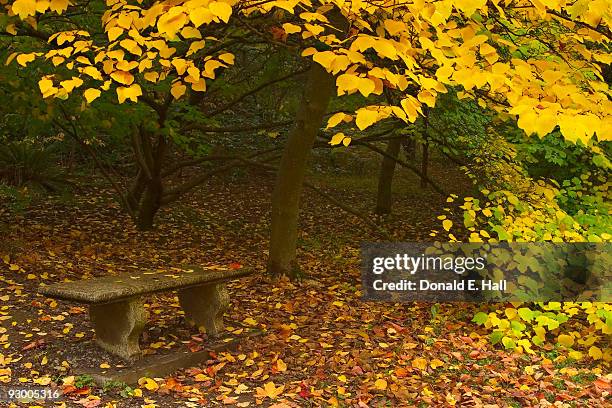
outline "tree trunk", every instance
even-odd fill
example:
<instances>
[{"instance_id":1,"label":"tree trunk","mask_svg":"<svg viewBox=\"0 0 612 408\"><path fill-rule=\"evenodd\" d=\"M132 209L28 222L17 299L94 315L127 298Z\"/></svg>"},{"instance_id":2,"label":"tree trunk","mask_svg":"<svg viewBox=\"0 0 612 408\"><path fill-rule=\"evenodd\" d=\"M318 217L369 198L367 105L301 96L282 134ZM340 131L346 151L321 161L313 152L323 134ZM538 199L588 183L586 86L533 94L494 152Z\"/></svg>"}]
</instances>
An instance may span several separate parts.
<instances>
[{"instance_id":1,"label":"tree trunk","mask_svg":"<svg viewBox=\"0 0 612 408\"><path fill-rule=\"evenodd\" d=\"M302 191L307 161L319 130L330 99L335 89L334 77L318 64L313 62L308 74L308 78L297 115L295 126L290 133L282 155L272 199L271 232L268 266L268 272L274 276L287 275L293 278L299 278L300 272L295 259L296 253L300 198Z\"/></svg>"},{"instance_id":2,"label":"tree trunk","mask_svg":"<svg viewBox=\"0 0 612 408\"><path fill-rule=\"evenodd\" d=\"M162 190L162 181L159 176L155 179L150 181L146 186L137 214L136 224L138 229L142 231L152 230L154 218L161 206Z\"/></svg>"},{"instance_id":3,"label":"tree trunk","mask_svg":"<svg viewBox=\"0 0 612 408\"><path fill-rule=\"evenodd\" d=\"M417 145L416 141L415 136L412 135L403 140L402 143L407 161L415 161L416 159L416 149Z\"/></svg>"},{"instance_id":4,"label":"tree trunk","mask_svg":"<svg viewBox=\"0 0 612 408\"><path fill-rule=\"evenodd\" d=\"M144 231L152 229L154 225L154 218L162 204L163 190L162 168L165 160L168 144L165 138L160 132L156 136L157 142L154 150L151 136L146 131L140 129L134 140L134 149L136 160L140 167L137 175L130 189L126 195L126 201L138 229Z\"/></svg>"},{"instance_id":5,"label":"tree trunk","mask_svg":"<svg viewBox=\"0 0 612 408\"><path fill-rule=\"evenodd\" d=\"M423 145L422 153L421 174L421 182L420 184L422 188L423 188L427 187L428 183L427 178L428 177L427 173L428 169L429 151L429 143L426 141Z\"/></svg>"},{"instance_id":6,"label":"tree trunk","mask_svg":"<svg viewBox=\"0 0 612 408\"><path fill-rule=\"evenodd\" d=\"M375 212L377 214L382 215L391 213L392 207L392 183L396 162L389 157L384 156L381 165L378 184L377 202ZM386 153L393 158L397 158L401 147L402 141L399 139L393 139L388 142Z\"/></svg>"}]
</instances>

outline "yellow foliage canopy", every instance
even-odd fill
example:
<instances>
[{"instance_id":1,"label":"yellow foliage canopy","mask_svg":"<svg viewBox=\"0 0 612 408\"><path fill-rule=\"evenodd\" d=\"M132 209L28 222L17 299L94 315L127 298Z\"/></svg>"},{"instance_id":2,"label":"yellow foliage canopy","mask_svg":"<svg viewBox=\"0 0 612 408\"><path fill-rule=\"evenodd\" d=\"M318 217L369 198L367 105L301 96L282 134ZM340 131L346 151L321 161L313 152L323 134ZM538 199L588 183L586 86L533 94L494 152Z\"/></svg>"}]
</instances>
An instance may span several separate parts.
<instances>
[{"instance_id":1,"label":"yellow foliage canopy","mask_svg":"<svg viewBox=\"0 0 612 408\"><path fill-rule=\"evenodd\" d=\"M382 94L387 88L403 94L399 106L363 107L355 116L357 128L363 129L391 116L412 123L423 113L422 106L434 107L438 95L451 87L461 90L460 96L474 99L503 113L517 118L519 126L529 134L545 135L558 126L567 140L585 142L596 135L601 140L612 140L612 105L609 88L602 77L602 65L609 64L612 59L606 50L609 45L612 4L607 0L563 2L556 0L424 0L417 2L391 4L383 0L364 2L347 2L343 0L282 0L263 3L245 0L163 0L150 5L128 0L107 0L101 23L107 35L106 40L94 42L85 30L55 33L50 39L58 45L38 54L30 52L19 54L15 61L24 66L39 56L49 60L56 66L63 65L87 82L87 89L107 90L114 86L121 101L137 101L139 96L131 84L138 84L140 92L149 84L169 80L169 90L175 99L183 97L189 89L200 92L206 90L206 81L216 78L216 70L234 64L233 54L223 49L209 51L219 40L203 32L208 24L233 25L237 16L242 19L269 13L276 25L273 41L291 42L294 36L303 43L318 46L304 49L302 54L335 75L338 95L358 93L365 97ZM37 26L34 16L47 13L63 13L70 5L69 0L7 0L4 11L14 24ZM45 88L44 97L64 97L79 86L56 86L61 78L47 77L53 84ZM347 33L338 28L338 16L349 21L351 29ZM83 56L88 53L93 56L93 62ZM93 101L90 91L86 100Z\"/></svg>"}]
</instances>

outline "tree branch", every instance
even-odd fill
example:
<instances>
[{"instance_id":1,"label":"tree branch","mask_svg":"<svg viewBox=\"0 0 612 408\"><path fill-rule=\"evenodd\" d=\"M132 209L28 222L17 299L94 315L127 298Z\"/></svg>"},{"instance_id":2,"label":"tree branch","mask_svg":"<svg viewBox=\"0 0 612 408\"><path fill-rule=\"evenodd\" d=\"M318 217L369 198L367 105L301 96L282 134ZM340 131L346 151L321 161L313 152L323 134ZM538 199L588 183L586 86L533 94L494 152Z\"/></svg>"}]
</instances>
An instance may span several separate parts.
<instances>
[{"instance_id":1,"label":"tree branch","mask_svg":"<svg viewBox=\"0 0 612 408\"><path fill-rule=\"evenodd\" d=\"M209 127L194 123L186 126L181 131L198 130L207 133L234 133L247 132L257 130L263 130L270 129L287 126L292 124L294 120L287 120L287 121L265 124L256 125L248 126L240 126L223 128Z\"/></svg>"},{"instance_id":2,"label":"tree branch","mask_svg":"<svg viewBox=\"0 0 612 408\"><path fill-rule=\"evenodd\" d=\"M276 78L268 82L264 83L257 87L243 94L234 100L226 104L212 112L207 115L209 117L213 117L236 105L249 96L254 94L269 86L307 72L309 68L306 68L299 70L278 78Z\"/></svg>"}]
</instances>

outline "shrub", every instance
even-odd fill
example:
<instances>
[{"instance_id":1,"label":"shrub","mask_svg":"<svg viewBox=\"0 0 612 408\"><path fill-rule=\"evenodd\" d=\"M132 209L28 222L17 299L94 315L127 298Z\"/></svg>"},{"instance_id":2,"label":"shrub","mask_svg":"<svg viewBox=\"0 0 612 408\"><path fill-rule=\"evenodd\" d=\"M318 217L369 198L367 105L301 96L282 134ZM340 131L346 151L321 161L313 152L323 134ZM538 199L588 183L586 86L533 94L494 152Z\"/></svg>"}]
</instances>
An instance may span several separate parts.
<instances>
[{"instance_id":1,"label":"shrub","mask_svg":"<svg viewBox=\"0 0 612 408\"><path fill-rule=\"evenodd\" d=\"M0 180L9 186L20 187L27 186L27 187L43 189L47 192L57 192L63 189L68 183L62 173L61 169L57 166L53 153L51 149L44 149L28 143L20 142L14 142L0 147Z\"/></svg>"}]
</instances>

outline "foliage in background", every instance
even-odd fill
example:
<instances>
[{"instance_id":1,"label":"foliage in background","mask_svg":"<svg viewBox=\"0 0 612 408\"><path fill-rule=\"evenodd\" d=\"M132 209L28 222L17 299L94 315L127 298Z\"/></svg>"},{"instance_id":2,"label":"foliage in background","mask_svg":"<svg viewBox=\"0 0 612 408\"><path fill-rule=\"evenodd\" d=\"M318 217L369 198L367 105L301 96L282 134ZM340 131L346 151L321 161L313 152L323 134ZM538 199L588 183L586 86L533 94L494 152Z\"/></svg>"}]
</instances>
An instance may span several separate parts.
<instances>
[{"instance_id":1,"label":"foliage in background","mask_svg":"<svg viewBox=\"0 0 612 408\"><path fill-rule=\"evenodd\" d=\"M49 192L57 192L64 188L68 182L63 174L61 169L56 163L56 159L50 147L45 149L37 145L33 145L25 142L13 142L0 147L0 180L9 186L18 187L24 187L24 186Z\"/></svg>"},{"instance_id":2,"label":"foliage in background","mask_svg":"<svg viewBox=\"0 0 612 408\"><path fill-rule=\"evenodd\" d=\"M516 131L516 127L499 125L489 131L497 137L487 139L485 145L475 151L476 157L471 167L466 169L480 189L480 197L464 197L460 207L464 228L469 232L469 242L610 242L612 238L612 202L609 189L609 152L607 144L590 141L588 146L581 144L568 144L554 132L539 140L527 140ZM473 321L489 330L491 343L501 344L504 348L531 353L536 349L544 351L551 342L569 350L568 357L577 360L587 357L612 361L612 352L608 340L612 332L612 304L599 302L549 302L545 303L502 305L488 313L483 311L476 314ZM452 221L444 216L443 228L448 231L452 228ZM449 233L449 240L458 241L453 234ZM451 196L447 200L452 203L458 196Z\"/></svg>"}]
</instances>

